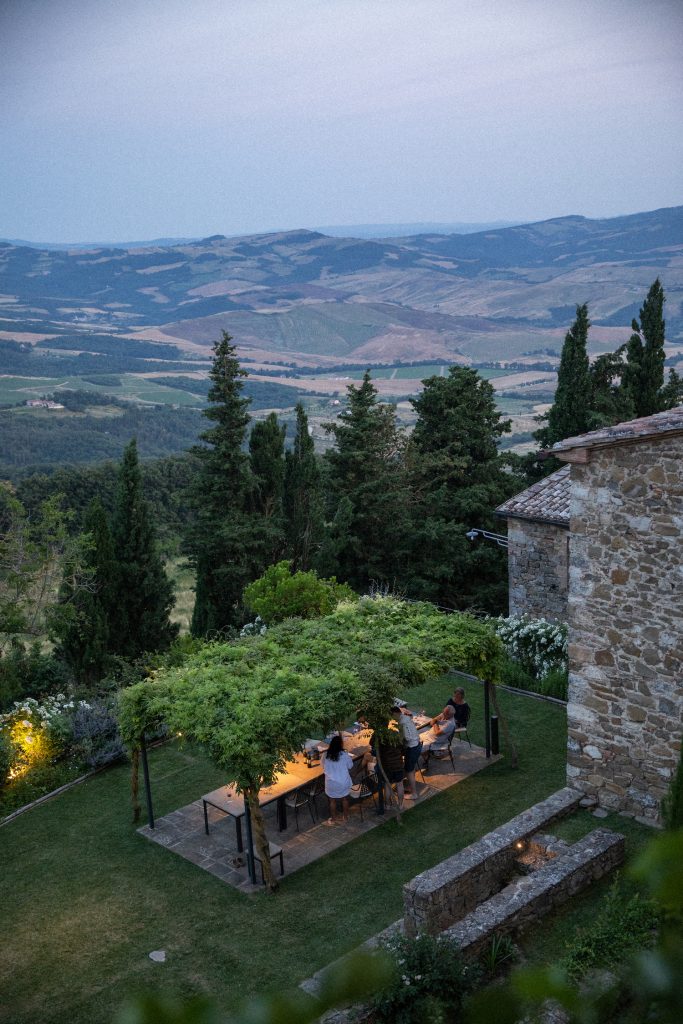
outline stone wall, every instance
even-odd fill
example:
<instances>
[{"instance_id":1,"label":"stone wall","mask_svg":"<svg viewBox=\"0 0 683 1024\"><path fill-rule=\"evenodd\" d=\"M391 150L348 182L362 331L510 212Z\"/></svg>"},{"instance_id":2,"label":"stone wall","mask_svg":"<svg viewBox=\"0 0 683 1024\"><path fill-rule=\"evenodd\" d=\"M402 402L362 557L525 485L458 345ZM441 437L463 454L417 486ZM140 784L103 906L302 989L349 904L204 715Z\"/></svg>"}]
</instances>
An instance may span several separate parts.
<instances>
[{"instance_id":1,"label":"stone wall","mask_svg":"<svg viewBox=\"0 0 683 1024\"><path fill-rule=\"evenodd\" d=\"M562 816L578 808L580 794L570 788L565 788L530 808L500 827L436 866L418 875L404 886L404 928L407 935L414 935L424 931L436 935L459 920L500 889L518 852L515 847L516 842L524 843L534 834Z\"/></svg>"},{"instance_id":2,"label":"stone wall","mask_svg":"<svg viewBox=\"0 0 683 1024\"><path fill-rule=\"evenodd\" d=\"M565 622L567 618L568 560L568 530L560 526L509 517L508 522L509 615L528 615L535 618L544 618Z\"/></svg>"},{"instance_id":3,"label":"stone wall","mask_svg":"<svg viewBox=\"0 0 683 1024\"><path fill-rule=\"evenodd\" d=\"M493 937L514 934L523 930L612 870L624 861L625 841L623 835L599 828L583 838L528 876L518 879L493 896L462 920L443 932L444 937L456 941L465 955L476 956L487 947Z\"/></svg>"},{"instance_id":4,"label":"stone wall","mask_svg":"<svg viewBox=\"0 0 683 1024\"><path fill-rule=\"evenodd\" d=\"M659 819L660 804L679 759L683 712L683 437L593 450L588 465L572 464L569 630L570 673L568 715L568 783L596 798L602 808L622 810L653 824Z\"/></svg>"}]
</instances>

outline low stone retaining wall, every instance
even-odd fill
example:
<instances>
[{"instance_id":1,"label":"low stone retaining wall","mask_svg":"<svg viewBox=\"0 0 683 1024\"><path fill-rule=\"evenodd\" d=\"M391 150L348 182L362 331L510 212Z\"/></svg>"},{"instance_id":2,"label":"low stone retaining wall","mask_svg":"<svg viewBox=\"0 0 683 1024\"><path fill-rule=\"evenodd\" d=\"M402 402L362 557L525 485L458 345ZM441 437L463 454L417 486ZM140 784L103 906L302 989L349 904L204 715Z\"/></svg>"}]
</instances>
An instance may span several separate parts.
<instances>
[{"instance_id":1,"label":"low stone retaining wall","mask_svg":"<svg viewBox=\"0 0 683 1024\"><path fill-rule=\"evenodd\" d=\"M412 936L424 931L436 935L453 925L501 889L519 852L514 843L526 843L530 837L561 817L577 809L582 794L572 788L564 788L520 814L507 823L438 865L418 875L404 886L404 927L406 934Z\"/></svg>"},{"instance_id":2,"label":"low stone retaining wall","mask_svg":"<svg viewBox=\"0 0 683 1024\"><path fill-rule=\"evenodd\" d=\"M476 956L490 942L494 933L498 936L515 933L537 920L624 862L625 840L623 836L606 829L598 829L564 850L532 873L515 880L460 921L443 932L444 937L455 940L466 955Z\"/></svg>"}]
</instances>

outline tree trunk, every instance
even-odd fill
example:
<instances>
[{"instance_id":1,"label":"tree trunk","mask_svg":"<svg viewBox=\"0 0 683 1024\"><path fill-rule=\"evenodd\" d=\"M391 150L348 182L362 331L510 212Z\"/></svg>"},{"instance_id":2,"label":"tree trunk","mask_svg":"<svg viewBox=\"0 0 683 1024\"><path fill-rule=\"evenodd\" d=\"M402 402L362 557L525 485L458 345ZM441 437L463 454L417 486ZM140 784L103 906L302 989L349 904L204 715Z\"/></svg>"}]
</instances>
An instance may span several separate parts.
<instances>
[{"instance_id":1,"label":"tree trunk","mask_svg":"<svg viewBox=\"0 0 683 1024\"><path fill-rule=\"evenodd\" d=\"M506 745L510 752L510 764L513 769L518 768L518 753L509 731L507 719L502 715L499 704L496 685L492 684L490 689L493 705L502 727Z\"/></svg>"},{"instance_id":2,"label":"tree trunk","mask_svg":"<svg viewBox=\"0 0 683 1024\"><path fill-rule=\"evenodd\" d=\"M133 814L133 821L136 825L140 820L141 808L139 802L139 760L140 750L136 746L131 753L131 795Z\"/></svg>"},{"instance_id":3,"label":"tree trunk","mask_svg":"<svg viewBox=\"0 0 683 1024\"><path fill-rule=\"evenodd\" d=\"M269 843L266 833L262 810L259 804L257 789L247 788L244 792L244 798L248 802L251 818L252 832L255 846L262 863L266 888L268 892L274 893L278 888L278 883L273 873L269 850Z\"/></svg>"},{"instance_id":4,"label":"tree trunk","mask_svg":"<svg viewBox=\"0 0 683 1024\"><path fill-rule=\"evenodd\" d=\"M379 743L376 743L376 760L379 771L379 784L383 789L383 798L387 791L389 792L389 799L388 803L393 807L394 801L394 797L393 790L385 771L381 759L379 748ZM401 809L397 798L396 802L397 806L397 819L398 823L402 824Z\"/></svg>"}]
</instances>

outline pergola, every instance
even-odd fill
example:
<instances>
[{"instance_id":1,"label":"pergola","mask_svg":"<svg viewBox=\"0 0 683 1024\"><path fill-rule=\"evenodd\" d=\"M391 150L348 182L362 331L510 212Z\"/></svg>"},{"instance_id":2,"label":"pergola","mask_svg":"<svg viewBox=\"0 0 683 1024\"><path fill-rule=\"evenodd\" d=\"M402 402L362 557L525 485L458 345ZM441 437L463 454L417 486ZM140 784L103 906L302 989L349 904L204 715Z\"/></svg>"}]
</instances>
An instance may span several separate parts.
<instances>
[{"instance_id":1,"label":"pergola","mask_svg":"<svg viewBox=\"0 0 683 1024\"><path fill-rule=\"evenodd\" d=\"M270 785L309 736L328 731L362 712L372 727L382 736L396 693L455 668L489 681L497 680L502 646L491 626L463 613L444 614L430 604L406 603L393 598L365 599L339 606L331 615L315 620L288 620L263 635L229 643L208 643L180 667L157 672L149 679L123 691L120 698L120 723L123 736L133 753L134 790L136 794L138 757L142 760L149 821L154 822L145 737L165 724L170 731L205 745L212 759L230 775L244 799L250 874L254 880L254 844L258 851L270 889L275 889L258 795L261 788ZM490 751L489 716L487 707L487 755ZM487 682L485 693L487 705L490 689Z\"/></svg>"}]
</instances>

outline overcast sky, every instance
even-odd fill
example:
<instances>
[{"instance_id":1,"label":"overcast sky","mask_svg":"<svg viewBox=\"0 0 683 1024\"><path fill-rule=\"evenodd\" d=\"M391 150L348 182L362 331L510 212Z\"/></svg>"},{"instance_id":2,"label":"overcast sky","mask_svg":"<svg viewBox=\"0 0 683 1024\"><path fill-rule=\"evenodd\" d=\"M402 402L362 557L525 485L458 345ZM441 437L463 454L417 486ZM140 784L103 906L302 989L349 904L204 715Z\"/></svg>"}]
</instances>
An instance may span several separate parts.
<instances>
[{"instance_id":1,"label":"overcast sky","mask_svg":"<svg viewBox=\"0 0 683 1024\"><path fill-rule=\"evenodd\" d=\"M0 236L42 241L124 240L343 224L437 221L535 220L578 212L595 218L683 204L683 3L679 0L21 0L0 0L0 139Z\"/></svg>"}]
</instances>

